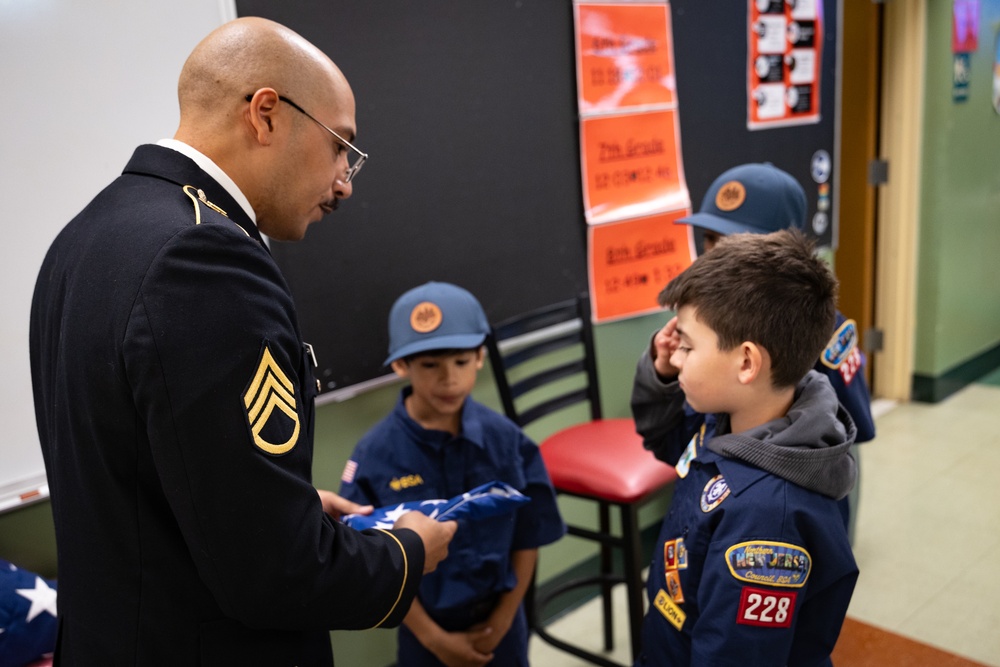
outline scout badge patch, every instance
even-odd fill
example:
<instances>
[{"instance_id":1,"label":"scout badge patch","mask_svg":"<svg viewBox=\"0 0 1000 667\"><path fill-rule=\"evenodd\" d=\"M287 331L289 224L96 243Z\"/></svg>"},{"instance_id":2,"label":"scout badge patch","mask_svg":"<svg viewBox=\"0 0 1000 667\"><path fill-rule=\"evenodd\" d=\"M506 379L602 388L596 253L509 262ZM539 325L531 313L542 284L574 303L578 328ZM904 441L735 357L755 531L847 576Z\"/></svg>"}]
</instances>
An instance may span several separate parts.
<instances>
[{"instance_id":1,"label":"scout badge patch","mask_svg":"<svg viewBox=\"0 0 1000 667\"><path fill-rule=\"evenodd\" d=\"M728 496L730 492L728 485L722 474L719 474L712 478L706 485L701 496L700 503L701 510L706 513L710 512L723 502Z\"/></svg>"},{"instance_id":2,"label":"scout badge patch","mask_svg":"<svg viewBox=\"0 0 1000 667\"><path fill-rule=\"evenodd\" d=\"M820 357L822 364L831 369L839 370L845 383L849 385L860 368L862 363L862 358L858 343L859 337L856 323L852 318L844 321L833 335Z\"/></svg>"},{"instance_id":3,"label":"scout badge patch","mask_svg":"<svg viewBox=\"0 0 1000 667\"><path fill-rule=\"evenodd\" d=\"M801 547L789 543L762 541L753 541L736 544L726 551L726 561L732 576L739 580L751 583L787 587L802 587L806 582L810 573L812 563L810 554Z\"/></svg>"},{"instance_id":4,"label":"scout badge patch","mask_svg":"<svg viewBox=\"0 0 1000 667\"><path fill-rule=\"evenodd\" d=\"M706 425L703 423L698 433L694 435L675 466L676 471L679 477L685 478L689 472L690 464L697 456L698 449L702 445L706 430Z\"/></svg>"}]
</instances>

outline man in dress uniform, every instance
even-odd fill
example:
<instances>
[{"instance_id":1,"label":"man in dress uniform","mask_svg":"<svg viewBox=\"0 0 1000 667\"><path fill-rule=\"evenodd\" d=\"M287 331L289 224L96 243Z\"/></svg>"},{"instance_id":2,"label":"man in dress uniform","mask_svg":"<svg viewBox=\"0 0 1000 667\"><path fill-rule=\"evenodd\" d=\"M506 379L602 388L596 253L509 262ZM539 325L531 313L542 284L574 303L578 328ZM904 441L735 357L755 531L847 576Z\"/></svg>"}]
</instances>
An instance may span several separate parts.
<instances>
[{"instance_id":1,"label":"man in dress uniform","mask_svg":"<svg viewBox=\"0 0 1000 667\"><path fill-rule=\"evenodd\" d=\"M332 665L329 630L398 625L406 613L423 575L445 557L455 522L438 523L414 511L390 530L353 531L333 519L359 507L311 485L315 384L311 348L302 340L291 295L261 236L293 241L349 196L364 156L355 146L355 100L343 73L320 50L283 26L256 17L228 22L205 38L188 58L179 78L180 125L173 139L138 147L123 173L64 228L50 248L37 281L31 312L30 348L35 409L55 517L59 570L59 639L55 662L64 665Z\"/></svg>"}]
</instances>

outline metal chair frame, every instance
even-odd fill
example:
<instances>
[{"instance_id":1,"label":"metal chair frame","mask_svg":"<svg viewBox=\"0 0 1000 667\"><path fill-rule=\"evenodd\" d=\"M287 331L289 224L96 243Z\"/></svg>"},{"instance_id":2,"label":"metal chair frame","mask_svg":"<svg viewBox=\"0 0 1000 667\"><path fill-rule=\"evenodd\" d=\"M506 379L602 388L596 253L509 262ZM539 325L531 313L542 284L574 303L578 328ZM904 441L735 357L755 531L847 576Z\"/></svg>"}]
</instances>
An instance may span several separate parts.
<instances>
[{"instance_id":1,"label":"metal chair frame","mask_svg":"<svg viewBox=\"0 0 1000 667\"><path fill-rule=\"evenodd\" d=\"M494 326L487 347L500 398L507 416L523 427L544 416L582 402L589 403L591 420L601 420L603 416L599 390L595 349L588 297L584 295L511 318ZM553 599L582 586L599 586L602 600L604 649L609 652L614 646L611 592L613 585L625 583L633 661L639 656L645 587L642 576L643 558L638 517L638 508L660 495L668 487L662 487L634 502L620 503L593 495L582 494L556 488L557 493L596 502L598 513L598 531L568 524L568 534L599 543L600 572L596 575L568 581L539 596L533 586L526 603L530 625L540 638L550 644L590 662L607 667L622 667L607 658L550 635L541 621L541 613ZM508 372L526 362L575 345L582 346L579 358L531 374L514 382L509 381ZM522 410L517 407L518 400L529 392L549 384L582 373L586 386L565 392ZM611 530L611 511L616 508L620 512L621 534L616 536ZM614 572L613 549L621 550L623 562L622 572Z\"/></svg>"}]
</instances>

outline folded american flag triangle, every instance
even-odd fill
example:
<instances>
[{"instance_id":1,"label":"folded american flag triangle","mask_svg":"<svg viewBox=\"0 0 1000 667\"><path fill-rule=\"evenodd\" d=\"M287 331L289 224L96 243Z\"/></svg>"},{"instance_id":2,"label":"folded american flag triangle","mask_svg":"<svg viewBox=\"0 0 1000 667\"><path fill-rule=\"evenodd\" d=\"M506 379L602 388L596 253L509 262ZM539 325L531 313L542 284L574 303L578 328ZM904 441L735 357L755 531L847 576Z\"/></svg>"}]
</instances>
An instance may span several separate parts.
<instances>
[{"instance_id":1,"label":"folded american flag triangle","mask_svg":"<svg viewBox=\"0 0 1000 667\"><path fill-rule=\"evenodd\" d=\"M419 511L440 521L469 519L474 520L501 515L516 510L520 505L530 502L530 498L505 483L495 481L480 486L449 500L437 499L407 502L375 509L370 515L350 514L341 518L344 523L358 530L373 528L391 529L398 518L410 511Z\"/></svg>"}]
</instances>

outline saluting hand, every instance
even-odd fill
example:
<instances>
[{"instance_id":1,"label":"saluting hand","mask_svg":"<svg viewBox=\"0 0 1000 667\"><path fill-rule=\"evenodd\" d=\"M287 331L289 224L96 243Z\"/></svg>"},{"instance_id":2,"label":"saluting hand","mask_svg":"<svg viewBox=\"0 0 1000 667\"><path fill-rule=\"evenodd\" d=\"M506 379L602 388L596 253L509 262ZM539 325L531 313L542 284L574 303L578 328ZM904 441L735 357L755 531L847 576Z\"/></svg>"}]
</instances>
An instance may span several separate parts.
<instances>
[{"instance_id":1,"label":"saluting hand","mask_svg":"<svg viewBox=\"0 0 1000 667\"><path fill-rule=\"evenodd\" d=\"M659 331L655 334L651 348L654 367L658 375L664 378L673 378L679 374L679 370L670 363L670 359L680 344L680 338L676 331L677 323L676 315Z\"/></svg>"}]
</instances>

